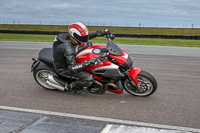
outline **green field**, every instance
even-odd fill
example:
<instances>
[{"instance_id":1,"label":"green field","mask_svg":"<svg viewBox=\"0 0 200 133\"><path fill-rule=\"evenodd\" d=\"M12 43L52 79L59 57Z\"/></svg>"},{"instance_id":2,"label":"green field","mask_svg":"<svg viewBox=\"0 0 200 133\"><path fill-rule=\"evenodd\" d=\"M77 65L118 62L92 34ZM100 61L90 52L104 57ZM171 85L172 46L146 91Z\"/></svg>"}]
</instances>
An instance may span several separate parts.
<instances>
[{"instance_id":1,"label":"green field","mask_svg":"<svg viewBox=\"0 0 200 133\"><path fill-rule=\"evenodd\" d=\"M88 26L90 32L93 32L99 30L108 29L114 33L117 34L137 34L156 35L177 35L194 36L200 36L200 29L198 28L158 28L140 27L117 27L99 26ZM52 31L67 32L67 26L51 25L24 25L0 24L0 30L18 30L37 31Z\"/></svg>"},{"instance_id":2,"label":"green field","mask_svg":"<svg viewBox=\"0 0 200 133\"><path fill-rule=\"evenodd\" d=\"M127 27L104 27L92 26L88 26L88 27L91 33L92 32L108 28L109 30L113 31L114 35L115 33L122 34L133 34L160 35L181 35L192 36L196 35L200 36L200 29L196 29L196 28L192 29L172 28L147 28ZM146 45L150 45L171 46L175 46L194 47L200 47L200 40L196 40L176 39L164 39L154 38L156 39L148 38L123 38L119 37L114 40L115 43L120 44L129 44ZM0 33L0 40L5 41L34 41L51 42L53 41L56 35L51 35L21 34L14 34ZM18 30L39 31L53 31L66 32L67 30L67 26L62 26L42 25L0 25L0 30ZM107 43L107 39L102 37L98 37L90 41L94 42L92 43Z\"/></svg>"},{"instance_id":3,"label":"green field","mask_svg":"<svg viewBox=\"0 0 200 133\"><path fill-rule=\"evenodd\" d=\"M193 40L175 39L162 39L154 38L156 39L148 38L123 38L119 37L115 39L114 42L118 44L129 44L146 45L152 45L169 46L176 46L193 47L200 47L200 40ZM0 33L0 40L7 41L36 41L47 42L51 42L54 40L55 36L56 35L47 35L23 34L8 34ZM94 43L107 43L107 39L103 37L97 37L97 38L90 40Z\"/></svg>"}]
</instances>

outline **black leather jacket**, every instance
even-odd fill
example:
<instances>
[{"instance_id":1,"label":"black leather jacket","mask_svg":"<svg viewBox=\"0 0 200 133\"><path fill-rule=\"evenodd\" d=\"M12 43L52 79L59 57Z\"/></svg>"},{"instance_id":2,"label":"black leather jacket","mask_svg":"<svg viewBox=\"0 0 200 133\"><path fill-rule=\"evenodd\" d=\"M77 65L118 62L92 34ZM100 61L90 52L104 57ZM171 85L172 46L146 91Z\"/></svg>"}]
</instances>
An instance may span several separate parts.
<instances>
[{"instance_id":1,"label":"black leather jacket","mask_svg":"<svg viewBox=\"0 0 200 133\"><path fill-rule=\"evenodd\" d=\"M90 46L91 46L92 43L90 42L88 42L86 46L82 47L78 45L73 43L70 39L68 33L62 33L58 34L53 43L53 63L56 71L62 76L69 76L78 73L82 71L89 66L83 63L76 63L76 60L75 60L77 53L86 48ZM95 32L89 34L89 39L93 39L93 38L97 37L97 33Z\"/></svg>"}]
</instances>

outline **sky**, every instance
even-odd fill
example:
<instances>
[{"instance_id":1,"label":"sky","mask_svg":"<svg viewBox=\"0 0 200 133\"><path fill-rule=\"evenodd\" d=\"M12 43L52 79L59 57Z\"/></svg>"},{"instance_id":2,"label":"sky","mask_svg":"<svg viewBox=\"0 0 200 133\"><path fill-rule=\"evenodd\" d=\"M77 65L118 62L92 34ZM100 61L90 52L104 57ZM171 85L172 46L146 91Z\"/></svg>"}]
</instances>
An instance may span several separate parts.
<instances>
[{"instance_id":1,"label":"sky","mask_svg":"<svg viewBox=\"0 0 200 133\"><path fill-rule=\"evenodd\" d=\"M80 21L87 25L102 26L110 26L143 27L159 27L182 28L200 28L200 0L0 0L0 24L35 24L58 25L68 25L73 22Z\"/></svg>"}]
</instances>

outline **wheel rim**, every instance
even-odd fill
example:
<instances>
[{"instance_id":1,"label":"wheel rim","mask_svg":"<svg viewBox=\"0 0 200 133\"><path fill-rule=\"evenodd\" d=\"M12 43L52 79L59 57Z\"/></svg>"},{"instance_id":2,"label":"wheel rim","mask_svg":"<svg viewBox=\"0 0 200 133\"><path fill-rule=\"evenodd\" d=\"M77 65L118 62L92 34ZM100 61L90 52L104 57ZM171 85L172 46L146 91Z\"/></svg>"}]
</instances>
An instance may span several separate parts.
<instances>
[{"instance_id":1,"label":"wheel rim","mask_svg":"<svg viewBox=\"0 0 200 133\"><path fill-rule=\"evenodd\" d=\"M150 80L146 78L141 76L137 76L138 80L138 89L136 89L133 87L128 79L126 80L125 81L125 89L130 93L134 95L141 96L145 96L150 94L153 90L153 85Z\"/></svg>"},{"instance_id":2,"label":"wheel rim","mask_svg":"<svg viewBox=\"0 0 200 133\"><path fill-rule=\"evenodd\" d=\"M53 76L57 75L53 72L48 70L41 70L37 72L36 75L36 79L40 85L48 89L56 89L52 87L47 85L46 82L48 80L48 76L50 75Z\"/></svg>"}]
</instances>

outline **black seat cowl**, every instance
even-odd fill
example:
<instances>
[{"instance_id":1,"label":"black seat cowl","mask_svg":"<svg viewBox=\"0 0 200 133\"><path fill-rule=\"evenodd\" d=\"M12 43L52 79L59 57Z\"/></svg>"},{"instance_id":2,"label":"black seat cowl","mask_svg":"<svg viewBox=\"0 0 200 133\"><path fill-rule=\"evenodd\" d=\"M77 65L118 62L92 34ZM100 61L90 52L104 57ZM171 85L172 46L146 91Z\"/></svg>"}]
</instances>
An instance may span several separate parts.
<instances>
[{"instance_id":1,"label":"black seat cowl","mask_svg":"<svg viewBox=\"0 0 200 133\"><path fill-rule=\"evenodd\" d=\"M44 49L40 50L39 55L39 60L47 64L48 65L53 65L53 49L51 48L42 48Z\"/></svg>"}]
</instances>

